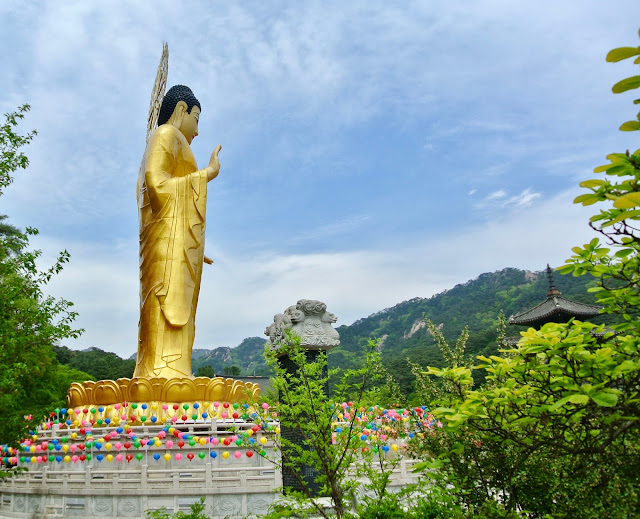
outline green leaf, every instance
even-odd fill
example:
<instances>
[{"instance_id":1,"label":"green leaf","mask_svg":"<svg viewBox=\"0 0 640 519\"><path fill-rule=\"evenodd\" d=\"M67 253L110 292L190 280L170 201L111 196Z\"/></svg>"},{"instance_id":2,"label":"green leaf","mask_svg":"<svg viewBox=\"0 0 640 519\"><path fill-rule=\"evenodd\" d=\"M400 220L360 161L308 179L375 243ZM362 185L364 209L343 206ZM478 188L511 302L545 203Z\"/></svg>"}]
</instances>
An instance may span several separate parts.
<instances>
[{"instance_id":1,"label":"green leaf","mask_svg":"<svg viewBox=\"0 0 640 519\"><path fill-rule=\"evenodd\" d=\"M614 165L612 164L605 164L607 165L602 165L597 167L593 170L595 174L596 173L604 172L606 171Z\"/></svg>"},{"instance_id":2,"label":"green leaf","mask_svg":"<svg viewBox=\"0 0 640 519\"><path fill-rule=\"evenodd\" d=\"M587 404L589 400L589 396L582 394L574 394L569 397L569 401L575 404L582 405Z\"/></svg>"},{"instance_id":3,"label":"green leaf","mask_svg":"<svg viewBox=\"0 0 640 519\"><path fill-rule=\"evenodd\" d=\"M451 453L456 454L462 454L464 451L464 444L462 443L456 443L452 449L451 448Z\"/></svg>"},{"instance_id":4,"label":"green leaf","mask_svg":"<svg viewBox=\"0 0 640 519\"><path fill-rule=\"evenodd\" d=\"M618 395L616 394L603 391L599 391L589 395L594 402L600 406L605 407L612 407L616 405L618 400Z\"/></svg>"},{"instance_id":5,"label":"green leaf","mask_svg":"<svg viewBox=\"0 0 640 519\"><path fill-rule=\"evenodd\" d=\"M613 93L620 93L640 87L640 76L632 76L632 77L624 79L615 84L612 88Z\"/></svg>"},{"instance_id":6,"label":"green leaf","mask_svg":"<svg viewBox=\"0 0 640 519\"><path fill-rule=\"evenodd\" d=\"M635 207L640 206L640 193L630 193L615 199L613 206L617 208L622 209L629 209Z\"/></svg>"},{"instance_id":7,"label":"green leaf","mask_svg":"<svg viewBox=\"0 0 640 519\"><path fill-rule=\"evenodd\" d=\"M568 274L568 273L573 271L574 268L573 265L566 265L556 268L556 270L559 274L563 275Z\"/></svg>"},{"instance_id":8,"label":"green leaf","mask_svg":"<svg viewBox=\"0 0 640 519\"><path fill-rule=\"evenodd\" d=\"M573 203L576 204L581 203L586 206L586 205L590 205L598 201L598 197L593 194L582 194L584 195L580 195L574 199Z\"/></svg>"},{"instance_id":9,"label":"green leaf","mask_svg":"<svg viewBox=\"0 0 640 519\"><path fill-rule=\"evenodd\" d=\"M589 179L591 180L587 180L580 183L579 186L585 188L590 188L599 187L605 184L605 181L601 179Z\"/></svg>"},{"instance_id":10,"label":"green leaf","mask_svg":"<svg viewBox=\"0 0 640 519\"><path fill-rule=\"evenodd\" d=\"M606 62L616 62L635 56L640 55L640 48L632 47L623 47L619 48L613 49L606 55Z\"/></svg>"},{"instance_id":11,"label":"green leaf","mask_svg":"<svg viewBox=\"0 0 640 519\"><path fill-rule=\"evenodd\" d=\"M602 228L604 228L612 225L626 219L632 219L637 218L640 214L640 210L631 210L629 211L625 211L621 212L618 216L602 225Z\"/></svg>"},{"instance_id":12,"label":"green leaf","mask_svg":"<svg viewBox=\"0 0 640 519\"><path fill-rule=\"evenodd\" d=\"M443 468L444 464L443 460L439 459L434 459L436 460L420 462L413 465L412 470L413 473L422 472L428 469L436 469Z\"/></svg>"},{"instance_id":13,"label":"green leaf","mask_svg":"<svg viewBox=\"0 0 640 519\"><path fill-rule=\"evenodd\" d=\"M631 175L635 172L633 168L626 159L625 162L618 161L618 163L607 170L608 175L624 176L627 175Z\"/></svg>"},{"instance_id":14,"label":"green leaf","mask_svg":"<svg viewBox=\"0 0 640 519\"><path fill-rule=\"evenodd\" d=\"M633 131L640 130L640 121L627 121L621 125L619 129L622 131Z\"/></svg>"},{"instance_id":15,"label":"green leaf","mask_svg":"<svg viewBox=\"0 0 640 519\"><path fill-rule=\"evenodd\" d=\"M549 411L555 411L570 401L571 396L567 396L557 401L549 407Z\"/></svg>"},{"instance_id":16,"label":"green leaf","mask_svg":"<svg viewBox=\"0 0 640 519\"><path fill-rule=\"evenodd\" d=\"M631 249L627 248L625 249L618 250L615 254L615 257L622 258L626 257L633 253L635 249Z\"/></svg>"}]
</instances>

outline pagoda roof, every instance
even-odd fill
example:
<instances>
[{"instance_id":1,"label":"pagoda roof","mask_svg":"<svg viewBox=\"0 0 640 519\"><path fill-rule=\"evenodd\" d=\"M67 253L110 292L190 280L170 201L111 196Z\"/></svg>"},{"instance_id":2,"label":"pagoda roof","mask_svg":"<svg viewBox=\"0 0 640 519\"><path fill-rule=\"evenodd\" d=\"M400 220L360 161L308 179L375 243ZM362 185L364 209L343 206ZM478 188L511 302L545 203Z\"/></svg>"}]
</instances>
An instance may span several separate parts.
<instances>
[{"instance_id":1,"label":"pagoda roof","mask_svg":"<svg viewBox=\"0 0 640 519\"><path fill-rule=\"evenodd\" d=\"M551 268L547 264L547 271L550 286L546 300L530 309L510 317L509 322L512 325L540 325L557 320L566 321L573 317L584 318L588 318L596 316L601 310L600 306L581 303L564 297L554 286Z\"/></svg>"},{"instance_id":2,"label":"pagoda roof","mask_svg":"<svg viewBox=\"0 0 640 519\"><path fill-rule=\"evenodd\" d=\"M549 297L543 302L528 310L519 314L511 316L509 320L510 324L515 325L526 325L541 322L549 322L553 317L567 316L567 320L572 317L593 317L600 313L601 307L594 305L585 304L568 299L560 295L554 295Z\"/></svg>"}]
</instances>

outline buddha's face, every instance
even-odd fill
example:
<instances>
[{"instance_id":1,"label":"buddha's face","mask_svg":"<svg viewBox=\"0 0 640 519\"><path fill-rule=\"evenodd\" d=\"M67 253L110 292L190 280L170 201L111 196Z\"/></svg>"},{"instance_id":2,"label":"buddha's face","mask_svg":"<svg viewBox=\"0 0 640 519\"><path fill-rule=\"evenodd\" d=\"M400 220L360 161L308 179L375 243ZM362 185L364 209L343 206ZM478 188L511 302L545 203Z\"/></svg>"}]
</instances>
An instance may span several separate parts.
<instances>
[{"instance_id":1,"label":"buddha's face","mask_svg":"<svg viewBox=\"0 0 640 519\"><path fill-rule=\"evenodd\" d=\"M198 125L200 114L200 108L194 105L190 113L185 111L179 130L184 136L190 145L192 141L198 134Z\"/></svg>"}]
</instances>

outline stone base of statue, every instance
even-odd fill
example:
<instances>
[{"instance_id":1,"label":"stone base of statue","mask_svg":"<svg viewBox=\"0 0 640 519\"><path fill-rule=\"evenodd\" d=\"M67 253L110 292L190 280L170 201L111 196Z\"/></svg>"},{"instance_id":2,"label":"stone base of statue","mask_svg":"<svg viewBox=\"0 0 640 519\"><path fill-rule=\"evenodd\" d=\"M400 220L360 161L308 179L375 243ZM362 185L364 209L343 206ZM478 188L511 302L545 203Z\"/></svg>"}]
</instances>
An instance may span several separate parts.
<instances>
[{"instance_id":1,"label":"stone base of statue","mask_svg":"<svg viewBox=\"0 0 640 519\"><path fill-rule=\"evenodd\" d=\"M145 518L146 512L165 508L172 514L179 511L188 512L191 505L204 498L207 515L215 518L256 516L266 514L271 503L278 497L277 488L282 485L281 474L268 459L278 456L273 450L273 437L277 432L277 424L272 422L268 410L260 409L252 419L222 419L200 418L135 425L124 424L90 428L69 426L64 423L44 424L14 457L22 471L0 483L0 518L19 519L77 517L89 519ZM234 412L234 405L224 401L219 407ZM242 446L236 444L238 437L247 440Z\"/></svg>"},{"instance_id":2,"label":"stone base of statue","mask_svg":"<svg viewBox=\"0 0 640 519\"><path fill-rule=\"evenodd\" d=\"M134 377L133 378L121 378L116 381L111 380L93 381L72 384L67 395L67 402L70 408L81 408L95 414L94 409L109 407L109 411L101 410L102 418L116 418L120 416L119 407L115 410L115 405L131 402L145 404L144 410L141 406L135 409L133 415L139 419L155 411L159 420L164 420L165 416L169 418L175 414L172 410L175 405L191 407L195 404L211 403L216 401L233 403L246 402L257 402L261 387L257 384L228 378L216 377L174 378L170 379L162 378Z\"/></svg>"}]
</instances>

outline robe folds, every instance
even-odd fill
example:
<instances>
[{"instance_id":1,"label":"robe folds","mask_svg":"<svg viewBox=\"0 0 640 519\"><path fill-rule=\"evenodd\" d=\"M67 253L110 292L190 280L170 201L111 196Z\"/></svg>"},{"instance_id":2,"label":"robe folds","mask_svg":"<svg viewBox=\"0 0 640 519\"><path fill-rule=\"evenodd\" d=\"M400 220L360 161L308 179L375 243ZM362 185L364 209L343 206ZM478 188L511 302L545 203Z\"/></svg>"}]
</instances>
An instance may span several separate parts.
<instances>
[{"instance_id":1,"label":"robe folds","mask_svg":"<svg viewBox=\"0 0 640 519\"><path fill-rule=\"evenodd\" d=\"M207 171L198 169L191 147L180 131L172 125L164 124L156 129L149 138L139 173L137 195L139 218L140 314L138 337L138 354L134 376L171 378L192 377L191 356L195 331L195 317L203 266L207 189Z\"/></svg>"}]
</instances>

